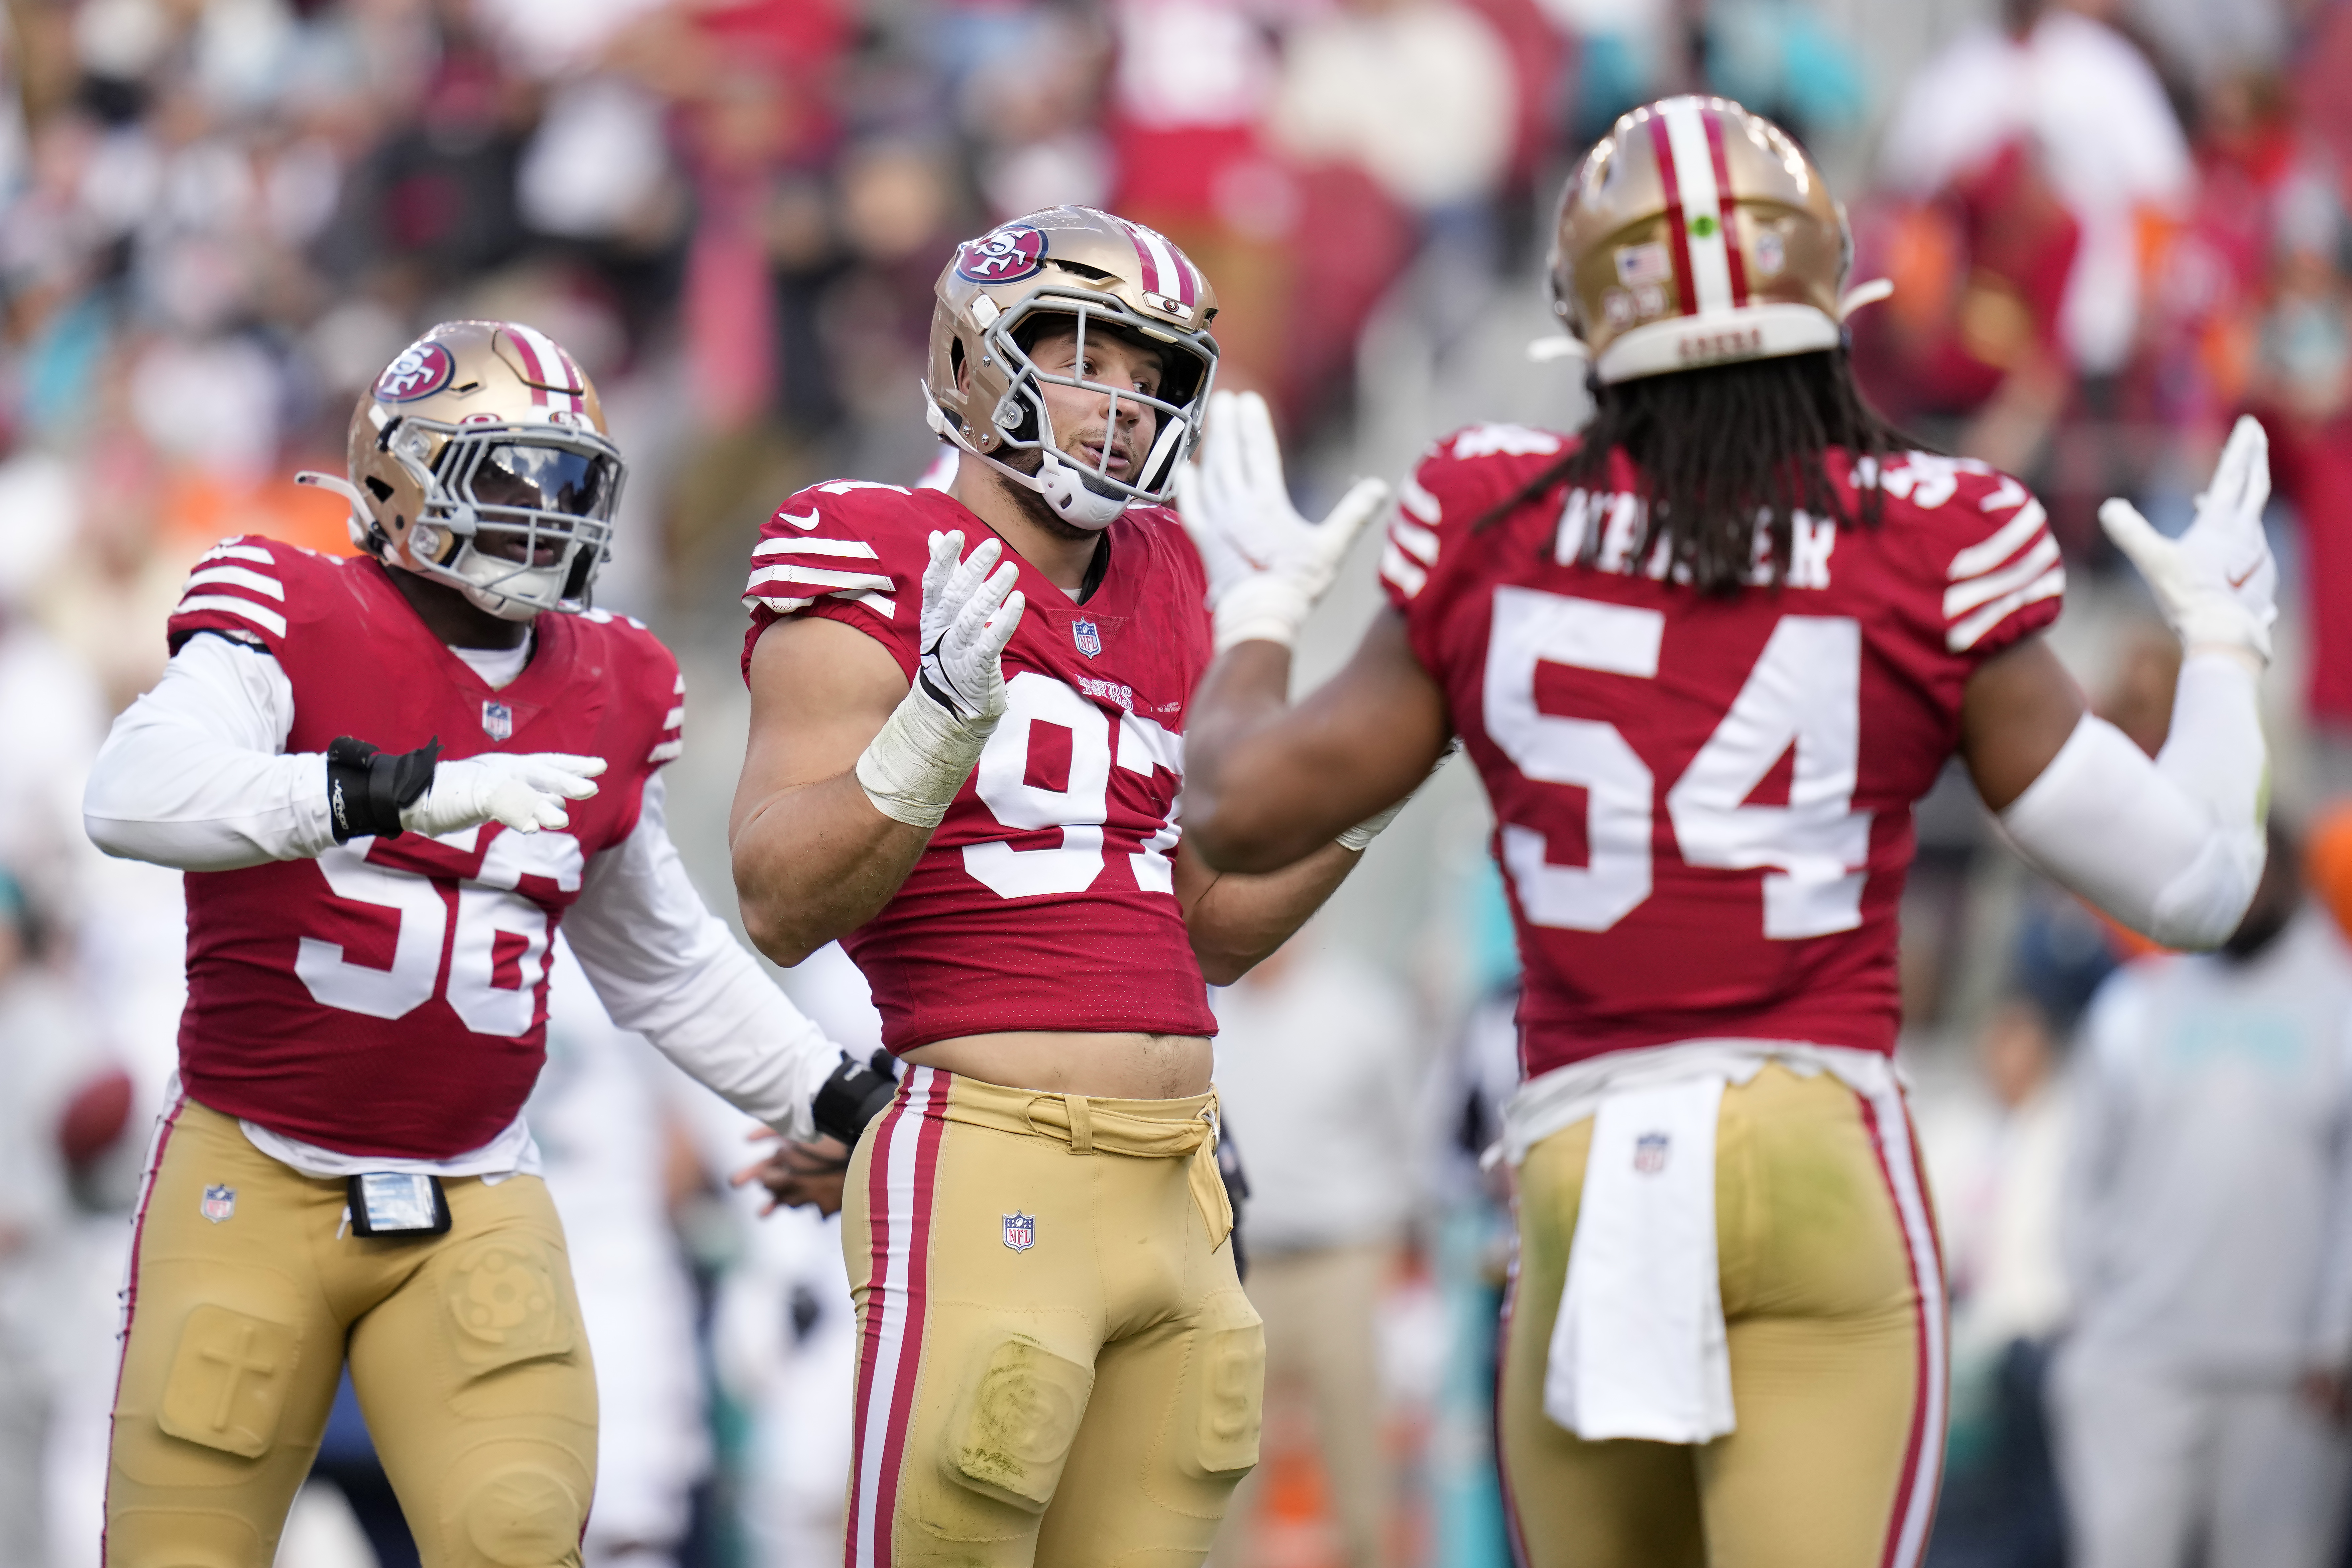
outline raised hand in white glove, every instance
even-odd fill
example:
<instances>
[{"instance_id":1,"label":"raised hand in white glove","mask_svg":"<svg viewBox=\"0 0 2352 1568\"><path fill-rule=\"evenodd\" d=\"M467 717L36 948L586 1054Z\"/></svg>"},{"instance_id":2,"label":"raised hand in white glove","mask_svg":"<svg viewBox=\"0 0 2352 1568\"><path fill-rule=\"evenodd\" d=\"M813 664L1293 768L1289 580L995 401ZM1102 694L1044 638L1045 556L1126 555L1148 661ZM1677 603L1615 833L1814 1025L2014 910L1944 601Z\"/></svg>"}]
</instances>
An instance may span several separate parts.
<instances>
[{"instance_id":1,"label":"raised hand in white glove","mask_svg":"<svg viewBox=\"0 0 2352 1568\"><path fill-rule=\"evenodd\" d=\"M2270 489L2266 434L2251 416L2240 417L2225 446L2207 490L2198 498L2192 525L2177 540L2165 539L2126 500L2112 498L2100 507L2099 518L2111 541L2133 562L2150 586L2164 616L2189 648L2217 647L2242 650L2266 663L2271 656L2271 627L2276 616L2277 569L2262 525Z\"/></svg>"},{"instance_id":2,"label":"raised hand in white glove","mask_svg":"<svg viewBox=\"0 0 2352 1568\"><path fill-rule=\"evenodd\" d=\"M425 793L399 812L402 829L436 837L495 821L525 834L569 826L565 803L593 797L599 789L593 779L606 770L603 758L559 753L514 754L492 752L461 760L437 762Z\"/></svg>"},{"instance_id":3,"label":"raised hand in white glove","mask_svg":"<svg viewBox=\"0 0 2352 1568\"><path fill-rule=\"evenodd\" d=\"M1005 700L1000 655L1016 628L1025 607L1025 597L1014 591L1019 568L1010 563L994 571L1003 550L999 539L984 539L966 559L959 560L964 538L960 531L929 534L930 557L923 577L919 680L931 688L930 696L962 721L994 721L1003 711Z\"/></svg>"},{"instance_id":4,"label":"raised hand in white glove","mask_svg":"<svg viewBox=\"0 0 2352 1568\"><path fill-rule=\"evenodd\" d=\"M1180 516L1207 570L1216 652L1245 640L1266 640L1291 647L1318 598L1328 589L1356 535L1389 500L1389 486L1377 479L1359 479L1318 524L1307 521L1291 506L1268 406L1257 393L1218 393L1211 397L1199 463L1180 468L1175 478Z\"/></svg>"},{"instance_id":5,"label":"raised hand in white glove","mask_svg":"<svg viewBox=\"0 0 2352 1568\"><path fill-rule=\"evenodd\" d=\"M963 534L959 531L931 534L919 626L922 652L911 688L857 761L856 776L877 810L895 820L928 829L938 826L975 764L1006 705L1001 656L1022 619L1026 598L1014 589L1019 569L1011 563L997 567L1003 548L997 539L985 540L962 560Z\"/></svg>"}]
</instances>

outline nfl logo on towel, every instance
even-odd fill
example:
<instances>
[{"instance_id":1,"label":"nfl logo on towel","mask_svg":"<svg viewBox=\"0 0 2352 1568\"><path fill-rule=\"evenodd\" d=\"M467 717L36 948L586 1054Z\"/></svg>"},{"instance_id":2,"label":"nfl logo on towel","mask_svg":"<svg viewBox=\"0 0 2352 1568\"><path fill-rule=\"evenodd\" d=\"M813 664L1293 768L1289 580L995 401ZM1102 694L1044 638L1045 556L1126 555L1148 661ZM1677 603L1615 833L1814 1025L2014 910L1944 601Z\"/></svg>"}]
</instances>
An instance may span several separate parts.
<instances>
[{"instance_id":1,"label":"nfl logo on towel","mask_svg":"<svg viewBox=\"0 0 2352 1568\"><path fill-rule=\"evenodd\" d=\"M486 700L483 705L482 725L485 734L494 742L505 742L512 733L512 710L504 703Z\"/></svg>"},{"instance_id":2,"label":"nfl logo on towel","mask_svg":"<svg viewBox=\"0 0 2352 1568\"><path fill-rule=\"evenodd\" d=\"M200 1213L210 1222L219 1224L233 1216L236 1208L236 1194L234 1188L223 1185L208 1185L204 1190L200 1204Z\"/></svg>"},{"instance_id":3,"label":"nfl logo on towel","mask_svg":"<svg viewBox=\"0 0 2352 1568\"><path fill-rule=\"evenodd\" d=\"M1643 1174L1656 1174L1666 1167L1670 1145L1669 1136L1662 1131L1641 1134L1636 1140L1633 1159L1633 1168Z\"/></svg>"},{"instance_id":4,"label":"nfl logo on towel","mask_svg":"<svg viewBox=\"0 0 2352 1568\"><path fill-rule=\"evenodd\" d=\"M1035 1217L1016 1212L1003 1216L1003 1241L1006 1247L1017 1252L1024 1252L1034 1247L1035 1237L1034 1230Z\"/></svg>"},{"instance_id":5,"label":"nfl logo on towel","mask_svg":"<svg viewBox=\"0 0 2352 1568\"><path fill-rule=\"evenodd\" d=\"M1097 624L1088 619L1077 619L1073 622L1072 629L1075 647L1081 654L1091 658L1098 656L1102 647Z\"/></svg>"}]
</instances>

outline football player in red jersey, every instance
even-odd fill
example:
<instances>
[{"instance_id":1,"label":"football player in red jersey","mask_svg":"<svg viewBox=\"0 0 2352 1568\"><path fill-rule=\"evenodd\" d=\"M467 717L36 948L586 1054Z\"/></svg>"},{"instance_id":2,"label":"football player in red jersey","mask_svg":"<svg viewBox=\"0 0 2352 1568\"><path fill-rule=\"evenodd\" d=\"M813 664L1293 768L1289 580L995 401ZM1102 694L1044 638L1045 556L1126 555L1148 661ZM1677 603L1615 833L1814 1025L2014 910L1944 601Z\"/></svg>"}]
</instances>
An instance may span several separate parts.
<instances>
[{"instance_id":1,"label":"football player in red jersey","mask_svg":"<svg viewBox=\"0 0 2352 1568\"><path fill-rule=\"evenodd\" d=\"M558 921L610 1012L732 1102L794 1139L862 1124L840 1116L850 1068L699 901L665 831L660 766L679 753L683 685L672 656L637 622L588 607L623 471L591 384L564 351L527 325L463 321L437 326L394 361L353 413L347 480L306 475L349 496L357 556L332 559L256 535L227 540L201 558L168 625L173 655L163 679L118 721L88 784L86 824L102 849L184 869L190 940L178 1088L151 1153L128 1275L104 1552L114 1568L169 1568L193 1562L268 1568L347 1361L371 1428L426 1564L575 1565L595 1473L595 1387L559 1225L521 1110L543 1059L549 953Z\"/></svg>"},{"instance_id":2,"label":"football player in red jersey","mask_svg":"<svg viewBox=\"0 0 2352 1568\"><path fill-rule=\"evenodd\" d=\"M1580 437L1490 426L1444 438L1404 486L1381 571L1390 601L1339 677L1291 707L1286 632L1317 584L1293 557L1336 548L1290 516L1262 412L1221 408L1182 508L1209 566L1221 654L1195 696L1186 816L1189 842L1215 866L1265 873L1310 853L1337 826L1402 796L1457 734L1487 786L1525 967L1521 1088L1507 1114L1502 1154L1517 1168L1518 1248L1499 1401L1503 1472L1525 1563L1875 1568L1918 1562L1932 1511L1945 1420L1944 1298L1933 1219L1891 1057L1899 1024L1895 925L1916 800L1957 753L2012 840L2036 863L2126 922L2175 947L2217 944L2238 922L2262 870L2264 749L2254 710L2276 579L2260 521L2268 483L2261 428L2242 423L2186 536L2166 542L2120 501L2101 515L2188 645L2168 745L2154 762L2095 717L2039 634L2056 617L2064 578L2041 507L2018 482L1980 464L1912 451L1863 405L1843 353L1843 218L1803 152L1776 127L1720 99L1675 98L1630 112L1587 157L1564 193L1551 270L1557 307L1591 364L1598 412Z\"/></svg>"},{"instance_id":3,"label":"football player in red jersey","mask_svg":"<svg viewBox=\"0 0 2352 1568\"><path fill-rule=\"evenodd\" d=\"M752 940L785 964L838 935L871 982L888 1047L908 1066L891 1108L866 1130L847 1169L844 1241L863 1331L845 1561L865 1564L1199 1563L1256 1445L1263 1335L1236 1278L1220 1178L1204 979L1229 982L1281 942L1345 876L1376 824L1361 824L1273 876L1215 876L1178 847L1186 704L1211 650L1201 562L1162 501L1189 449L1214 367L1213 295L1192 263L1159 234L1101 212L1067 206L1028 216L963 247L940 277L928 391L934 427L961 450L950 491L830 482L787 500L753 553L745 662L754 710L733 836L736 882ZM830 1203L823 1173L776 1170L772 1187ZM1343 501L1359 524L1383 493L1374 485Z\"/></svg>"}]
</instances>

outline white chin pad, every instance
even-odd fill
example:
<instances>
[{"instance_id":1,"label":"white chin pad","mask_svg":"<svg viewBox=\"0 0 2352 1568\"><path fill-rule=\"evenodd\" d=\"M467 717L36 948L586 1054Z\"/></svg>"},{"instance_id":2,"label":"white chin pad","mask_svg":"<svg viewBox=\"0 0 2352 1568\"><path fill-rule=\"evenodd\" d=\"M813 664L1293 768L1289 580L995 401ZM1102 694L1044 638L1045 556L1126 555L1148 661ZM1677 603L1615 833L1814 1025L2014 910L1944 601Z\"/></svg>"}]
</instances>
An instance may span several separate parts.
<instances>
[{"instance_id":1,"label":"white chin pad","mask_svg":"<svg viewBox=\"0 0 2352 1568\"><path fill-rule=\"evenodd\" d=\"M1066 462L1049 447L1044 449L1042 468L1035 483L1038 491L1055 513L1076 527L1097 530L1109 526L1128 507L1127 499L1097 491L1086 485L1082 469Z\"/></svg>"}]
</instances>

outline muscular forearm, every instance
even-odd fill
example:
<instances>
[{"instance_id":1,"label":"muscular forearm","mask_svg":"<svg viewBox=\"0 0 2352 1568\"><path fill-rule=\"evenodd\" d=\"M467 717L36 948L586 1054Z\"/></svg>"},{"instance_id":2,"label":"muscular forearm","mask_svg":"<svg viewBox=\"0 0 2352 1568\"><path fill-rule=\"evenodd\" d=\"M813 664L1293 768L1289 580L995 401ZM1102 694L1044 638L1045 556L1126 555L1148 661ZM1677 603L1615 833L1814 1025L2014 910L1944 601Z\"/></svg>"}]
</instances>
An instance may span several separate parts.
<instances>
[{"instance_id":1,"label":"muscular forearm","mask_svg":"<svg viewBox=\"0 0 2352 1568\"><path fill-rule=\"evenodd\" d=\"M737 829L732 845L733 871L743 923L755 947L778 964L789 967L872 919L897 891L929 839L930 830L894 820L877 810L855 774L846 773L821 782L781 790L756 807Z\"/></svg>"},{"instance_id":2,"label":"muscular forearm","mask_svg":"<svg viewBox=\"0 0 2352 1568\"><path fill-rule=\"evenodd\" d=\"M1275 952L1320 907L1361 858L1360 853L1329 842L1281 870L1259 875L1217 874L1187 909L1188 933L1204 978L1213 984L1230 984Z\"/></svg>"}]
</instances>

